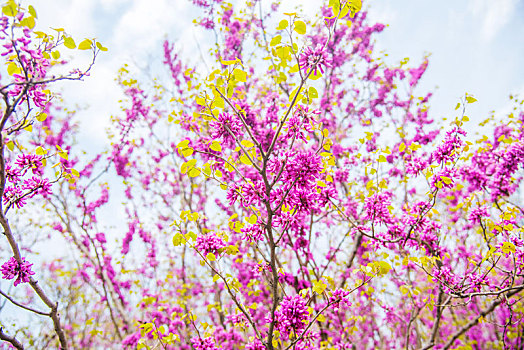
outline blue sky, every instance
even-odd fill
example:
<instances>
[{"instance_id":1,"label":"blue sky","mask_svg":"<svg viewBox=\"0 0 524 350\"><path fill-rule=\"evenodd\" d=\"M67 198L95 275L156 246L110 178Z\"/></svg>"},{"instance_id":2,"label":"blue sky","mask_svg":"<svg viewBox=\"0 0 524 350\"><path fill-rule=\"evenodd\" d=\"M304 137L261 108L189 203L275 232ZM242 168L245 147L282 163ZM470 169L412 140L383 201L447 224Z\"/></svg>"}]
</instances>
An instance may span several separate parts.
<instances>
[{"instance_id":1,"label":"blue sky","mask_svg":"<svg viewBox=\"0 0 524 350\"><path fill-rule=\"evenodd\" d=\"M377 48L387 51L392 63L409 56L413 64L420 62L425 53L431 53L430 64L421 84L422 91L434 91L431 110L437 118L452 115L456 101L467 92L475 96L479 101L470 107L467 112L473 123L469 128L474 128L474 123L487 117L491 110L504 111L509 109L508 95L513 92L524 96L524 69L521 63L524 53L524 2L519 0L410 1L406 0L372 0L366 2L370 18L389 25L383 33L377 36ZM144 67L151 62L159 62L161 58L160 44L165 37L179 41L178 47L187 52L195 51L195 40L204 40L201 32L195 30L190 21L194 12L189 0L36 0L34 4L39 14L39 26L44 30L49 27L64 27L74 38L97 37L110 51L100 56L91 76L81 83L75 82L62 85L65 101L89 107L80 113L80 117L88 121L82 130L94 138L103 138L104 133L99 130L105 128L110 115L119 112L118 100L122 98L121 93L114 81L116 71L125 62ZM318 1L298 1L282 0L281 13L293 8L295 4L301 4L306 16L317 7ZM88 56L76 54L74 61L87 63Z\"/></svg>"}]
</instances>

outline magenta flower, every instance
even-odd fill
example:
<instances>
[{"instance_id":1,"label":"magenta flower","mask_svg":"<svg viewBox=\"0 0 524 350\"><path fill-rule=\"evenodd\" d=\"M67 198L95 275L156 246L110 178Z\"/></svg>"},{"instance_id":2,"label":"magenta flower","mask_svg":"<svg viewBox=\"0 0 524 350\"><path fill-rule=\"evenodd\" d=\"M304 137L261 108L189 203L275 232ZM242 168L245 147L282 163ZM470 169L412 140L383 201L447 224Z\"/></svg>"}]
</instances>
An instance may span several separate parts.
<instances>
[{"instance_id":1,"label":"magenta flower","mask_svg":"<svg viewBox=\"0 0 524 350\"><path fill-rule=\"evenodd\" d=\"M31 154L23 154L18 156L16 163L20 168L25 169L23 168L28 168L32 170L33 174L39 175L43 175L43 170L42 157L37 155Z\"/></svg>"},{"instance_id":2,"label":"magenta flower","mask_svg":"<svg viewBox=\"0 0 524 350\"><path fill-rule=\"evenodd\" d=\"M215 254L218 250L226 246L223 240L214 233L208 233L210 234L198 236L195 247L196 249L206 255L209 253Z\"/></svg>"},{"instance_id":3,"label":"magenta flower","mask_svg":"<svg viewBox=\"0 0 524 350\"><path fill-rule=\"evenodd\" d=\"M32 198L35 194L39 194L46 198L47 198L48 195L52 194L51 185L51 184L48 179L35 177L34 176L29 179L25 180L23 187L27 190L34 191L31 195Z\"/></svg>"},{"instance_id":4,"label":"magenta flower","mask_svg":"<svg viewBox=\"0 0 524 350\"><path fill-rule=\"evenodd\" d=\"M218 349L215 344L215 341L210 337L204 339L200 338L195 338L191 339L191 343L193 347L197 350L218 350Z\"/></svg>"},{"instance_id":5,"label":"magenta flower","mask_svg":"<svg viewBox=\"0 0 524 350\"><path fill-rule=\"evenodd\" d=\"M233 135L238 134L242 128L242 123L237 116L226 112L227 113L220 113L217 120L210 123L210 129L211 137L215 139L219 138L223 138L227 142L232 142L234 139Z\"/></svg>"},{"instance_id":6,"label":"magenta flower","mask_svg":"<svg viewBox=\"0 0 524 350\"><path fill-rule=\"evenodd\" d=\"M26 198L24 197L24 193L20 187L18 186L7 186L4 192L3 199L4 204L13 203L15 204L17 208L22 208L26 203Z\"/></svg>"},{"instance_id":7,"label":"magenta flower","mask_svg":"<svg viewBox=\"0 0 524 350\"><path fill-rule=\"evenodd\" d=\"M317 69L319 69L323 75L324 71L324 67L332 67L332 59L328 55L323 46L318 43L314 50L310 47L306 47L304 51L300 56L299 64L301 69L306 70L313 69L315 76L317 73Z\"/></svg>"},{"instance_id":8,"label":"magenta flower","mask_svg":"<svg viewBox=\"0 0 524 350\"><path fill-rule=\"evenodd\" d=\"M276 327L283 335L288 336L291 334L300 335L302 331L306 328L309 316L309 314L305 300L299 295L293 296L286 296L282 302L280 308L275 313Z\"/></svg>"},{"instance_id":9,"label":"magenta flower","mask_svg":"<svg viewBox=\"0 0 524 350\"><path fill-rule=\"evenodd\" d=\"M21 283L26 283L30 281L30 276L35 274L31 269L32 264L26 261L25 258L21 258L21 264L14 258L16 257L11 257L8 261L3 264L0 269L3 275L2 278L10 280L15 278L14 287Z\"/></svg>"}]
</instances>

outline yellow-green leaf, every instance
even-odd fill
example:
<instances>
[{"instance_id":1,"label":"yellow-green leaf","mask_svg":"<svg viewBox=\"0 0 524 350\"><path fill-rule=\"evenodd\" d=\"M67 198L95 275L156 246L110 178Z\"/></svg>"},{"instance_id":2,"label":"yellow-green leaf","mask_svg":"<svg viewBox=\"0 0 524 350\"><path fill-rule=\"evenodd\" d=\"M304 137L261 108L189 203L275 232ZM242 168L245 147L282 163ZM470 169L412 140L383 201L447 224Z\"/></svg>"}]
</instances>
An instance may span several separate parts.
<instances>
[{"instance_id":1,"label":"yellow-green leaf","mask_svg":"<svg viewBox=\"0 0 524 350\"><path fill-rule=\"evenodd\" d=\"M253 142L252 142L248 140L242 140L241 143L241 145L247 148L250 148L254 146Z\"/></svg>"},{"instance_id":2,"label":"yellow-green leaf","mask_svg":"<svg viewBox=\"0 0 524 350\"><path fill-rule=\"evenodd\" d=\"M279 35L275 36L272 40L271 39L270 46L274 46L279 44L281 41L281 37L282 39L281 35Z\"/></svg>"},{"instance_id":3,"label":"yellow-green leaf","mask_svg":"<svg viewBox=\"0 0 524 350\"><path fill-rule=\"evenodd\" d=\"M20 21L20 25L28 28L33 29L35 26L35 21L33 17L26 17Z\"/></svg>"},{"instance_id":4,"label":"yellow-green leaf","mask_svg":"<svg viewBox=\"0 0 524 350\"><path fill-rule=\"evenodd\" d=\"M440 178L444 183L448 185L452 183L452 179L448 177L444 176L440 176Z\"/></svg>"},{"instance_id":5,"label":"yellow-green leaf","mask_svg":"<svg viewBox=\"0 0 524 350\"><path fill-rule=\"evenodd\" d=\"M54 50L56 51L53 51L51 55L52 55L53 59L57 60L58 59L60 58L60 52L58 50Z\"/></svg>"},{"instance_id":6,"label":"yellow-green leaf","mask_svg":"<svg viewBox=\"0 0 524 350\"><path fill-rule=\"evenodd\" d=\"M199 168L194 167L192 168L188 171L188 176L192 177L196 177L200 175L201 171L201 169Z\"/></svg>"},{"instance_id":7,"label":"yellow-green leaf","mask_svg":"<svg viewBox=\"0 0 524 350\"><path fill-rule=\"evenodd\" d=\"M299 20L294 23L294 29L297 33L302 35L306 33L306 24L302 21Z\"/></svg>"},{"instance_id":8,"label":"yellow-green leaf","mask_svg":"<svg viewBox=\"0 0 524 350\"><path fill-rule=\"evenodd\" d=\"M64 46L67 48L71 49L75 49L76 47L76 45L73 38L71 37L65 37L64 40Z\"/></svg>"},{"instance_id":9,"label":"yellow-green leaf","mask_svg":"<svg viewBox=\"0 0 524 350\"><path fill-rule=\"evenodd\" d=\"M469 103L473 103L477 101L478 100L473 97L474 96L467 95L466 97L466 101Z\"/></svg>"},{"instance_id":10,"label":"yellow-green leaf","mask_svg":"<svg viewBox=\"0 0 524 350\"><path fill-rule=\"evenodd\" d=\"M37 15L36 11L32 5L29 5L28 7L28 11L31 16L35 18L38 18Z\"/></svg>"},{"instance_id":11,"label":"yellow-green leaf","mask_svg":"<svg viewBox=\"0 0 524 350\"><path fill-rule=\"evenodd\" d=\"M308 92L309 97L312 98L318 98L318 93L316 89L317 88L311 87L309 87Z\"/></svg>"},{"instance_id":12,"label":"yellow-green leaf","mask_svg":"<svg viewBox=\"0 0 524 350\"><path fill-rule=\"evenodd\" d=\"M206 256L209 261L214 261L216 260L216 256L212 253L208 253Z\"/></svg>"},{"instance_id":13,"label":"yellow-green leaf","mask_svg":"<svg viewBox=\"0 0 524 350\"><path fill-rule=\"evenodd\" d=\"M36 119L40 122L42 122L46 120L47 118L47 114L45 113L40 113L40 114L36 116Z\"/></svg>"},{"instance_id":14,"label":"yellow-green leaf","mask_svg":"<svg viewBox=\"0 0 524 350\"><path fill-rule=\"evenodd\" d=\"M29 131L27 132L32 132L33 130L32 124L27 125L25 128L24 126L24 130Z\"/></svg>"},{"instance_id":15,"label":"yellow-green leaf","mask_svg":"<svg viewBox=\"0 0 524 350\"><path fill-rule=\"evenodd\" d=\"M356 13L360 11L362 7L362 3L361 0L350 0L350 4L351 12L350 16L353 17L354 17Z\"/></svg>"},{"instance_id":16,"label":"yellow-green leaf","mask_svg":"<svg viewBox=\"0 0 524 350\"><path fill-rule=\"evenodd\" d=\"M252 165L252 163L248 157L244 154L240 157L240 161L244 164L248 165Z\"/></svg>"},{"instance_id":17,"label":"yellow-green leaf","mask_svg":"<svg viewBox=\"0 0 524 350\"><path fill-rule=\"evenodd\" d=\"M41 147L42 146L38 146L35 151L36 155L44 155L48 152Z\"/></svg>"},{"instance_id":18,"label":"yellow-green leaf","mask_svg":"<svg viewBox=\"0 0 524 350\"><path fill-rule=\"evenodd\" d=\"M18 74L22 73L21 72L21 70L17 64L13 62L10 62L7 68L7 71L9 75Z\"/></svg>"},{"instance_id":19,"label":"yellow-green leaf","mask_svg":"<svg viewBox=\"0 0 524 350\"><path fill-rule=\"evenodd\" d=\"M12 140L8 142L7 143L6 145L9 150L12 151L14 150L14 146L15 146L14 142Z\"/></svg>"},{"instance_id":20,"label":"yellow-green leaf","mask_svg":"<svg viewBox=\"0 0 524 350\"><path fill-rule=\"evenodd\" d=\"M14 1L8 1L7 4L2 7L2 13L6 15L6 16L13 17L18 13L18 7Z\"/></svg>"},{"instance_id":21,"label":"yellow-green leaf","mask_svg":"<svg viewBox=\"0 0 524 350\"><path fill-rule=\"evenodd\" d=\"M278 25L277 30L282 30L287 28L289 24L289 22L288 21L284 19L279 22L279 27Z\"/></svg>"},{"instance_id":22,"label":"yellow-green leaf","mask_svg":"<svg viewBox=\"0 0 524 350\"><path fill-rule=\"evenodd\" d=\"M289 70L289 73L295 73L299 71L299 66L300 65L296 64Z\"/></svg>"},{"instance_id":23,"label":"yellow-green leaf","mask_svg":"<svg viewBox=\"0 0 524 350\"><path fill-rule=\"evenodd\" d=\"M78 49L81 50L86 50L91 49L92 45L92 41L89 39L85 39L78 45Z\"/></svg>"},{"instance_id":24,"label":"yellow-green leaf","mask_svg":"<svg viewBox=\"0 0 524 350\"><path fill-rule=\"evenodd\" d=\"M502 252L506 254L512 253L515 253L516 249L515 245L513 243L509 242L504 242L501 248Z\"/></svg>"},{"instance_id":25,"label":"yellow-green leaf","mask_svg":"<svg viewBox=\"0 0 524 350\"><path fill-rule=\"evenodd\" d=\"M236 68L233 72L235 79L241 82L246 82L247 78L247 73L245 72L240 69Z\"/></svg>"},{"instance_id":26,"label":"yellow-green leaf","mask_svg":"<svg viewBox=\"0 0 524 350\"><path fill-rule=\"evenodd\" d=\"M96 46L99 50L103 51L107 51L109 50L100 43L101 42L96 42Z\"/></svg>"},{"instance_id":27,"label":"yellow-green leaf","mask_svg":"<svg viewBox=\"0 0 524 350\"><path fill-rule=\"evenodd\" d=\"M253 214L253 215L250 216L247 221L249 222L247 223L254 224L257 222L257 216Z\"/></svg>"},{"instance_id":28,"label":"yellow-green leaf","mask_svg":"<svg viewBox=\"0 0 524 350\"><path fill-rule=\"evenodd\" d=\"M210 144L210 149L215 151L220 152L222 151L221 144L217 141L213 141L211 145Z\"/></svg>"}]
</instances>

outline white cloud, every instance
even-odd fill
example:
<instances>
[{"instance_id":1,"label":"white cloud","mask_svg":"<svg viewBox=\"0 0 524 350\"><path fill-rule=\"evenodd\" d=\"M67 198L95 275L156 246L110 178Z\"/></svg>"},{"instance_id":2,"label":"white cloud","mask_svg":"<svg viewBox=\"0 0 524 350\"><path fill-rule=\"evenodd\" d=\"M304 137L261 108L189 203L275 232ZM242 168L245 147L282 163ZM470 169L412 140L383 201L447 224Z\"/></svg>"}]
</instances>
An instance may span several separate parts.
<instances>
[{"instance_id":1,"label":"white cloud","mask_svg":"<svg viewBox=\"0 0 524 350\"><path fill-rule=\"evenodd\" d=\"M472 15L482 19L482 35L484 40L490 42L498 33L510 20L515 10L517 4L517 0L499 0L495 1L491 0L470 0L469 9Z\"/></svg>"}]
</instances>

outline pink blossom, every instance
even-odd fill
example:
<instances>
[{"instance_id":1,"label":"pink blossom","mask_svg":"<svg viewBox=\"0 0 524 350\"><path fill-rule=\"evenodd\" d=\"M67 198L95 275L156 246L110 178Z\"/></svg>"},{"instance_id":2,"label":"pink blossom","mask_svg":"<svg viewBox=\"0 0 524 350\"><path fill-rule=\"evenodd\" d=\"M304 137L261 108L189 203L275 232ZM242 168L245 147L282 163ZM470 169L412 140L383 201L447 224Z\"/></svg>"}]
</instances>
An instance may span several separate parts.
<instances>
[{"instance_id":1,"label":"pink blossom","mask_svg":"<svg viewBox=\"0 0 524 350\"><path fill-rule=\"evenodd\" d=\"M306 71L312 69L315 75L317 74L317 68L323 75L325 67L331 67L332 60L329 56L325 49L325 47L318 43L314 50L310 47L306 47L304 51L300 56L299 62L300 68Z\"/></svg>"},{"instance_id":2,"label":"pink blossom","mask_svg":"<svg viewBox=\"0 0 524 350\"><path fill-rule=\"evenodd\" d=\"M21 283L26 283L30 281L30 276L35 274L31 269L32 264L26 261L25 258L21 258L21 262L18 262L15 257L11 257L8 261L3 264L0 269L3 275L2 278L10 280L15 278L14 287Z\"/></svg>"}]
</instances>

